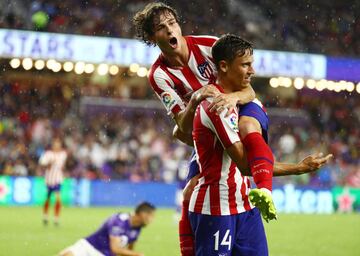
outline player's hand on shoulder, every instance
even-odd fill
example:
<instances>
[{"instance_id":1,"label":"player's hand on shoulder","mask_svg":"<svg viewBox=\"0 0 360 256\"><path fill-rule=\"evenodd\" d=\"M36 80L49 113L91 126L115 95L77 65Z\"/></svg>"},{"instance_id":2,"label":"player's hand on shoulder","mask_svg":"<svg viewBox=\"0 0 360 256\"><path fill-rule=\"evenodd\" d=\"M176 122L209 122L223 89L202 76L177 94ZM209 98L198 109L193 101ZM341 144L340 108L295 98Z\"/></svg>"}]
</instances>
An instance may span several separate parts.
<instances>
[{"instance_id":1,"label":"player's hand on shoulder","mask_svg":"<svg viewBox=\"0 0 360 256\"><path fill-rule=\"evenodd\" d=\"M299 166L300 173L299 174L307 173L315 171L319 169L329 162L333 157L332 153L325 156L323 156L323 153L314 153L316 154L312 154L306 157L298 164Z\"/></svg>"},{"instance_id":2,"label":"player's hand on shoulder","mask_svg":"<svg viewBox=\"0 0 360 256\"><path fill-rule=\"evenodd\" d=\"M203 87L196 91L192 94L192 97L198 105L202 100L203 100L209 97L214 97L220 94L219 90L213 85L211 84L209 85L203 86Z\"/></svg>"},{"instance_id":3,"label":"player's hand on shoulder","mask_svg":"<svg viewBox=\"0 0 360 256\"><path fill-rule=\"evenodd\" d=\"M219 93L218 95L214 97L213 101L209 106L210 113L211 112L216 111L218 115L219 114L222 113L226 108L227 112L225 115L225 117L229 116L232 110L232 109L236 108L236 107L238 100L238 99L235 94L229 94Z\"/></svg>"}]
</instances>

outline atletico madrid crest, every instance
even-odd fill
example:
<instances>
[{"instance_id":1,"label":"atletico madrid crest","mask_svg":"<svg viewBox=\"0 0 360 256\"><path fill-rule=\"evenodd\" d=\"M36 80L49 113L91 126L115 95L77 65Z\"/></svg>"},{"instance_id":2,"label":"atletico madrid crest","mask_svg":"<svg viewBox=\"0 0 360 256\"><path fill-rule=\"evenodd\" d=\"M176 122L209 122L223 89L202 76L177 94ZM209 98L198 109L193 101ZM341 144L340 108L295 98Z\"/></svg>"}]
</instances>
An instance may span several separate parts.
<instances>
[{"instance_id":1,"label":"atletico madrid crest","mask_svg":"<svg viewBox=\"0 0 360 256\"><path fill-rule=\"evenodd\" d=\"M207 61L203 62L203 63L198 65L198 69L202 77L206 78L204 79L208 79L210 80L213 76L213 71L211 67Z\"/></svg>"}]
</instances>

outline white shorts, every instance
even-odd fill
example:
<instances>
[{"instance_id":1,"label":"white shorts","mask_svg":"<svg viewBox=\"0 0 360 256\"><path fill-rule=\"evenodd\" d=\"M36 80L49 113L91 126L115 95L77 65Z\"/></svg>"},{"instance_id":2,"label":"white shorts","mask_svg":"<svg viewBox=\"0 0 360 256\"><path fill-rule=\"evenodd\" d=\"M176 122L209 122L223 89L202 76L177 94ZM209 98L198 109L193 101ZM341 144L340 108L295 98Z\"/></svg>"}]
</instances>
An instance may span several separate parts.
<instances>
[{"instance_id":1,"label":"white shorts","mask_svg":"<svg viewBox=\"0 0 360 256\"><path fill-rule=\"evenodd\" d=\"M70 252L75 256L106 256L92 246L86 239L80 239L74 244L67 248L63 250L60 254L61 255L66 252Z\"/></svg>"}]
</instances>

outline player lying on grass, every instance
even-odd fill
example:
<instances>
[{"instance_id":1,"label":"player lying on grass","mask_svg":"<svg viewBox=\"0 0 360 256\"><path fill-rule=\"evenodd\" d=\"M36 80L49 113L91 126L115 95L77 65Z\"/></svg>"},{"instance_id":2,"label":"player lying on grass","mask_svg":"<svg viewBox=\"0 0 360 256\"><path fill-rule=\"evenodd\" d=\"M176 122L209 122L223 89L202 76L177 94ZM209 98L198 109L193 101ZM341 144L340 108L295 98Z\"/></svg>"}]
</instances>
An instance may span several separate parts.
<instances>
[{"instance_id":1,"label":"player lying on grass","mask_svg":"<svg viewBox=\"0 0 360 256\"><path fill-rule=\"evenodd\" d=\"M225 111L218 115L210 111L212 97L202 101L197 108L194 120L192 137L198 158L200 173L198 181L192 194L189 207L191 224L195 237L196 256L205 255L268 255L266 237L259 210L251 205L251 200L261 211L266 221L275 217L275 210L266 191L257 189L250 191L250 180L239 172L249 169L246 164L245 153L241 140L242 141L255 133L260 133L265 141L267 141L268 117L260 101L256 100L240 106L238 111L233 109L228 117ZM231 35L225 35L216 42L212 49L212 55L218 70L218 89L225 93L239 92L250 86L251 77L255 74L252 66L253 60L253 49L251 44L237 36ZM292 172L290 165L281 164L288 174ZM262 163L256 163L261 166L258 171L267 171L267 167ZM271 151L266 161L273 161ZM246 127L242 132L239 128L242 124ZM246 176L254 173L250 171L245 171ZM255 152L262 149L258 147ZM247 160L251 159L248 155Z\"/></svg>"},{"instance_id":2,"label":"player lying on grass","mask_svg":"<svg viewBox=\"0 0 360 256\"><path fill-rule=\"evenodd\" d=\"M149 224L153 221L155 211L155 207L151 204L147 202L143 202L136 207L134 214L124 213L118 213L110 216L96 232L85 238L81 239L71 246L63 250L59 255L62 256L143 256L143 253L135 252L133 248L142 228Z\"/></svg>"}]
</instances>

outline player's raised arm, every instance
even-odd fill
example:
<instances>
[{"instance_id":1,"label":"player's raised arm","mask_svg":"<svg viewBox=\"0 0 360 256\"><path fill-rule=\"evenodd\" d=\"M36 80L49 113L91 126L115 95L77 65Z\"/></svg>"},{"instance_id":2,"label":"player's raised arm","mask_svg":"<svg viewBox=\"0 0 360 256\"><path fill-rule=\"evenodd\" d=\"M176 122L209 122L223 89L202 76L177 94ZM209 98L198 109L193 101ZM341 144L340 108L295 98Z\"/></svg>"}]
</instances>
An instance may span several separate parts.
<instances>
[{"instance_id":1,"label":"player's raised arm","mask_svg":"<svg viewBox=\"0 0 360 256\"><path fill-rule=\"evenodd\" d=\"M324 157L322 153L316 153L318 154L313 154L308 156L296 164L292 163L275 162L274 167L274 173L273 171L274 176L300 175L302 174L309 173L315 171L319 169L327 163L328 163L333 156L332 154L329 154L325 156Z\"/></svg>"}]
</instances>

